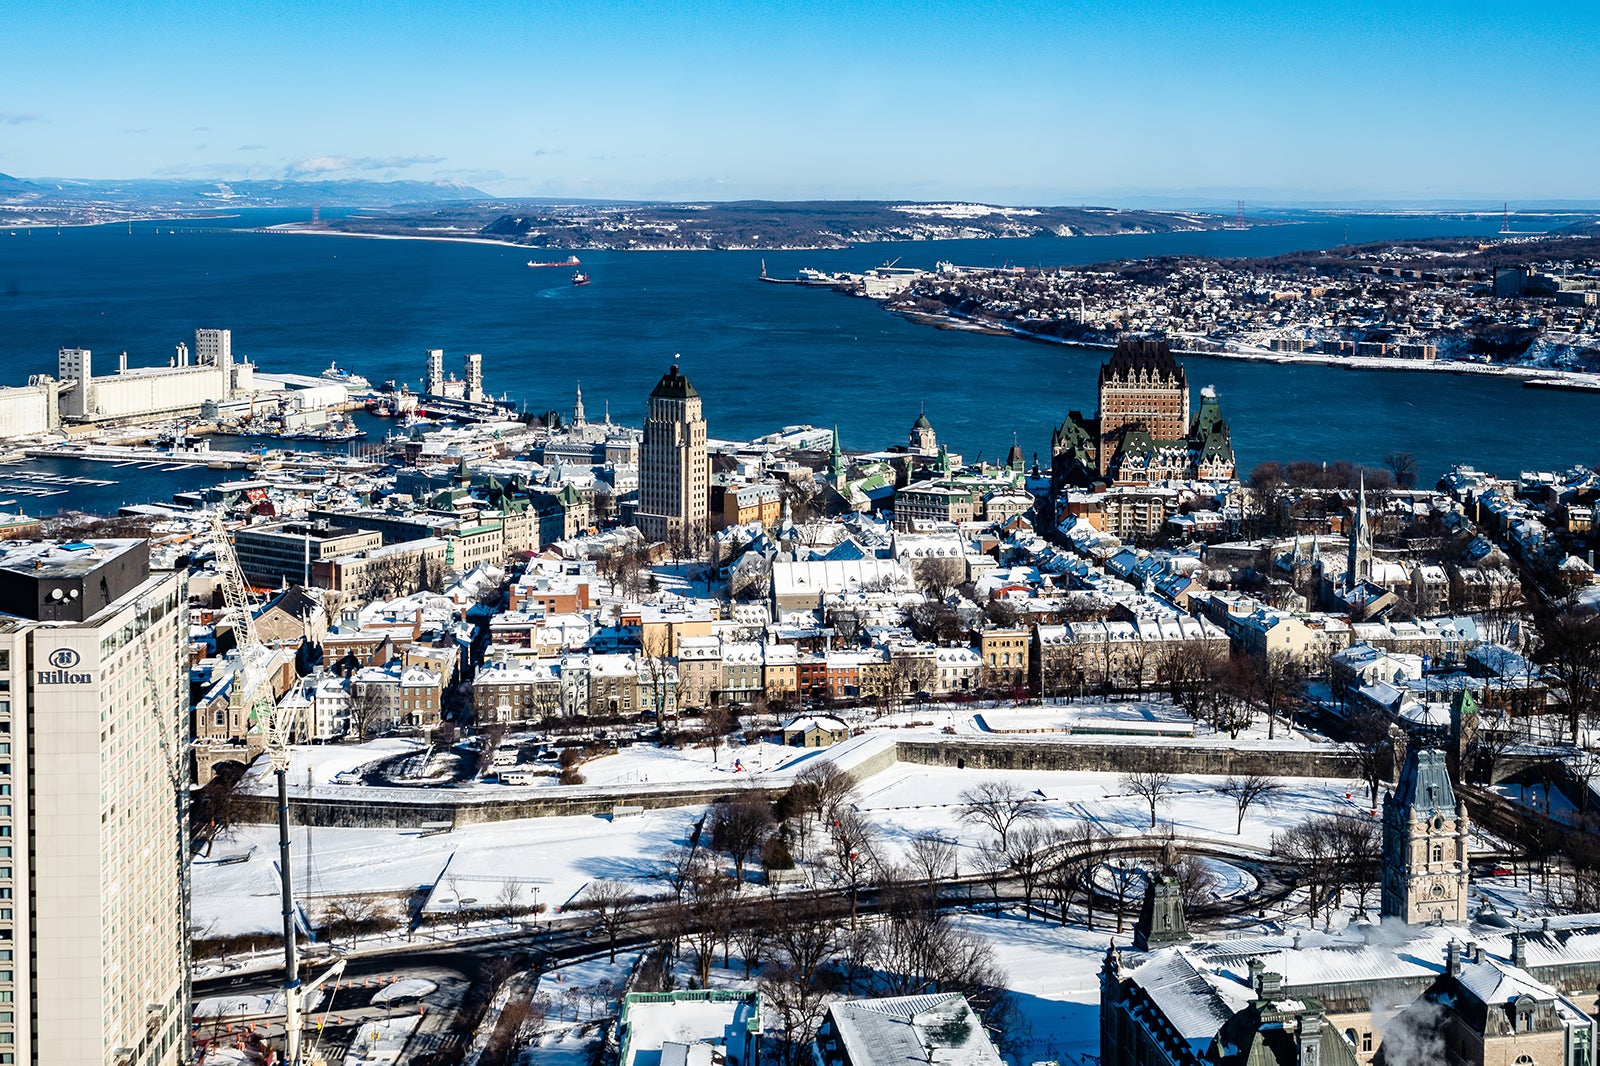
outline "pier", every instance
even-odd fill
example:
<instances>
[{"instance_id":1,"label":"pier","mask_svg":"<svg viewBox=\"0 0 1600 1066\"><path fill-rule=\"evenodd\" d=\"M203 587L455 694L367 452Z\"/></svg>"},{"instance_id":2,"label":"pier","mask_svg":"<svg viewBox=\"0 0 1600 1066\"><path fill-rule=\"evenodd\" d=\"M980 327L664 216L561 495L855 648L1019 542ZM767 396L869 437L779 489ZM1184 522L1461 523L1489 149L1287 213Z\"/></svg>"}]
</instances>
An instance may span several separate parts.
<instances>
[{"instance_id":1,"label":"pier","mask_svg":"<svg viewBox=\"0 0 1600 1066\"><path fill-rule=\"evenodd\" d=\"M252 470L260 460L259 456L243 453L213 452L191 453L112 445L71 445L69 446L28 448L23 451L27 458L59 459L102 462L120 466L138 465L142 469L162 468L171 470L194 467L224 470Z\"/></svg>"}]
</instances>

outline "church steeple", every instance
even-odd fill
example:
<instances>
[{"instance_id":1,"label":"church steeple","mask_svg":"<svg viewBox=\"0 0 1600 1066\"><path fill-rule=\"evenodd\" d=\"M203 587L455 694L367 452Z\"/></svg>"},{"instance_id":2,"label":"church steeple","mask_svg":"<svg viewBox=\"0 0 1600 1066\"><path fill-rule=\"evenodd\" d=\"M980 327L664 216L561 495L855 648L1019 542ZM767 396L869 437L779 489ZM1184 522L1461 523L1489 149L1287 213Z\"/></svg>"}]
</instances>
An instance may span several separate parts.
<instances>
[{"instance_id":1,"label":"church steeple","mask_svg":"<svg viewBox=\"0 0 1600 1066\"><path fill-rule=\"evenodd\" d=\"M1363 471L1359 478L1357 503L1354 519L1349 532L1347 567L1345 578L1345 589L1351 589L1372 577L1372 535L1368 521Z\"/></svg>"},{"instance_id":2,"label":"church steeple","mask_svg":"<svg viewBox=\"0 0 1600 1066\"><path fill-rule=\"evenodd\" d=\"M833 430L829 462L829 474L836 488L843 486L847 469L840 444L837 424Z\"/></svg>"},{"instance_id":3,"label":"church steeple","mask_svg":"<svg viewBox=\"0 0 1600 1066\"><path fill-rule=\"evenodd\" d=\"M577 383L573 425L581 427L586 423L581 381Z\"/></svg>"}]
</instances>

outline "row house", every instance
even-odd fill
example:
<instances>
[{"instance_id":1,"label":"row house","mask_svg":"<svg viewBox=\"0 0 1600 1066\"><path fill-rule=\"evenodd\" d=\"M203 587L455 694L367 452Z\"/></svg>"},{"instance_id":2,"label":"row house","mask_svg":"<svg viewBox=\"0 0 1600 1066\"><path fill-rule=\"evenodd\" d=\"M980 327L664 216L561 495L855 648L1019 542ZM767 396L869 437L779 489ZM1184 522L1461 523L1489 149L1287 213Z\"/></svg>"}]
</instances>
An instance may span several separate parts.
<instances>
[{"instance_id":1,"label":"row house","mask_svg":"<svg viewBox=\"0 0 1600 1066\"><path fill-rule=\"evenodd\" d=\"M381 546L315 562L312 566L312 580L316 585L333 591L356 595L403 592L423 587L438 567L440 573L446 564L449 545L443 538L426 538Z\"/></svg>"},{"instance_id":2,"label":"row house","mask_svg":"<svg viewBox=\"0 0 1600 1066\"><path fill-rule=\"evenodd\" d=\"M679 698L683 707L705 707L725 703L749 703L764 697L775 702L789 701L799 691L798 652L793 645L730 641L718 636L682 638L677 663L679 678Z\"/></svg>"},{"instance_id":3,"label":"row house","mask_svg":"<svg viewBox=\"0 0 1600 1066\"><path fill-rule=\"evenodd\" d=\"M664 717L676 716L679 708L678 671L676 664L663 657L613 653L586 656L588 714L598 716L628 716L640 713L654 713ZM563 676L567 667L563 664Z\"/></svg>"},{"instance_id":4,"label":"row house","mask_svg":"<svg viewBox=\"0 0 1600 1066\"><path fill-rule=\"evenodd\" d=\"M977 688L983 661L979 651L969 646L941 646L929 643L898 642L890 645L889 652L892 673L898 690L903 693L915 694L924 692L936 695L942 695L970 691Z\"/></svg>"},{"instance_id":5,"label":"row house","mask_svg":"<svg viewBox=\"0 0 1600 1066\"><path fill-rule=\"evenodd\" d=\"M1077 684L1142 686L1159 680L1163 663L1178 647L1193 646L1217 661L1226 659L1230 647L1229 638L1221 628L1206 619L1180 615L1159 618L1117 621L1084 621L1033 628L1033 667L1030 680L1038 692L1048 696L1063 695Z\"/></svg>"},{"instance_id":6,"label":"row house","mask_svg":"<svg viewBox=\"0 0 1600 1066\"><path fill-rule=\"evenodd\" d=\"M318 672L301 679L278 703L279 710L292 724L292 734L299 743L315 743L331 741L346 736L349 731L350 688L346 679L326 672Z\"/></svg>"},{"instance_id":7,"label":"row house","mask_svg":"<svg viewBox=\"0 0 1600 1066\"><path fill-rule=\"evenodd\" d=\"M815 698L834 699L874 698L890 694L893 690L889 655L885 649L874 648L846 651L831 651L821 655L802 655L797 662L797 683L802 694Z\"/></svg>"},{"instance_id":8,"label":"row house","mask_svg":"<svg viewBox=\"0 0 1600 1066\"><path fill-rule=\"evenodd\" d=\"M350 676L350 688L353 699L366 701L369 706L369 728L405 727L431 729L439 725L443 690L443 678L441 674L418 667L407 667L400 659L383 666L364 667Z\"/></svg>"},{"instance_id":9,"label":"row house","mask_svg":"<svg viewBox=\"0 0 1600 1066\"><path fill-rule=\"evenodd\" d=\"M510 659L499 659L486 662L479 668L472 682L472 701L478 725L536 722L562 713L562 689L559 667L547 662Z\"/></svg>"}]
</instances>

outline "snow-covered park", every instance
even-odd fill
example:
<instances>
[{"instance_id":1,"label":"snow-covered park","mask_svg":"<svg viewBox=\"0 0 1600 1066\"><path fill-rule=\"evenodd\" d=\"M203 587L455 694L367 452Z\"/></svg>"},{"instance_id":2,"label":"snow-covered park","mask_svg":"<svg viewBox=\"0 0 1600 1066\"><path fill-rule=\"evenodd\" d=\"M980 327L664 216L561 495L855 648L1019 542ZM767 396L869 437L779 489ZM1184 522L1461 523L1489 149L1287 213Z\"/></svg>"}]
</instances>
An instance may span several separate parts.
<instances>
[{"instance_id":1,"label":"snow-covered park","mask_svg":"<svg viewBox=\"0 0 1600 1066\"><path fill-rule=\"evenodd\" d=\"M652 877L671 848L686 842L705 807L659 809L616 820L592 815L549 817L465 825L443 834L417 829L294 828L290 854L297 893L310 916L329 899L364 892L408 901L421 886L432 886L425 904L430 911L485 910L506 899L507 884L517 884L517 902L545 906L547 917L597 879L633 882L644 892L661 890ZM1047 827L1065 827L1087 820L1110 836L1141 837L1152 833L1146 799L1128 792L1117 774L1068 771L1011 771L999 773L898 763L862 782L853 806L876 827L875 857L881 864L901 863L914 836L930 830L957 845L961 870L972 871L986 832L962 817L961 792L982 781L1002 778L1037 801ZM1170 795L1157 804L1157 833L1265 850L1274 834L1315 812L1365 811L1365 791L1352 781L1282 778L1280 792L1247 810L1241 833L1234 832L1239 811L1233 799L1219 791L1220 777L1175 777ZM269 933L279 924L276 831L269 825L240 826L213 850L218 857L249 853L247 861L220 862L202 857L194 864L195 928L202 938ZM668 748L631 751L596 761L618 760L617 773L667 772L697 763Z\"/></svg>"}]
</instances>

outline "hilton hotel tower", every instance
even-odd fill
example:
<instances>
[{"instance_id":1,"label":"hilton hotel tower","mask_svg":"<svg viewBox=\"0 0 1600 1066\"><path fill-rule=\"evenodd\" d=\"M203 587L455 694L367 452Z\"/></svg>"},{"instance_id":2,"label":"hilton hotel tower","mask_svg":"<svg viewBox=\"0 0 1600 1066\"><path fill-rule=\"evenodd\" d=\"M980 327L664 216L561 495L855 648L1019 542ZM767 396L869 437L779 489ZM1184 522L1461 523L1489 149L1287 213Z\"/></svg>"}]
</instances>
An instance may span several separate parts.
<instances>
[{"instance_id":1,"label":"hilton hotel tower","mask_svg":"<svg viewBox=\"0 0 1600 1066\"><path fill-rule=\"evenodd\" d=\"M0 1064L101 1064L105 1066L175 1066L188 1060L189 972L187 904L186 793L187 701L179 680L187 636L186 589L182 573L151 572L147 543L135 539L73 543L0 542Z\"/></svg>"}]
</instances>

